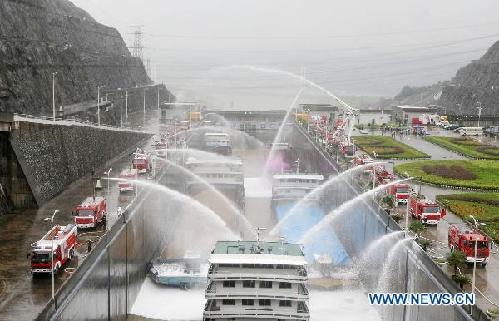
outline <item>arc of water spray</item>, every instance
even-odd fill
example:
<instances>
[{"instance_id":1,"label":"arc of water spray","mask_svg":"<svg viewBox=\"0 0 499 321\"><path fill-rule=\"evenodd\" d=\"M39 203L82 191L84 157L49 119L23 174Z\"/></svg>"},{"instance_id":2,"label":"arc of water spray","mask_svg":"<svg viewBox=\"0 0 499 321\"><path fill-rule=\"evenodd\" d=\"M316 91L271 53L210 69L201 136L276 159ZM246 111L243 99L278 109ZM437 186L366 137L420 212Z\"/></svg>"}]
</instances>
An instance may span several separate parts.
<instances>
[{"instance_id":1,"label":"arc of water spray","mask_svg":"<svg viewBox=\"0 0 499 321\"><path fill-rule=\"evenodd\" d=\"M380 247L385 243L387 243L392 246L393 244L387 242L391 242L394 238L401 236L403 236L405 232L402 230L398 231L394 231L384 235L378 238L372 242L370 244L365 250L363 250L361 255L358 261L358 265L364 265L367 263L369 263L371 252L375 251L378 252Z\"/></svg>"},{"instance_id":2,"label":"arc of water spray","mask_svg":"<svg viewBox=\"0 0 499 321\"><path fill-rule=\"evenodd\" d=\"M369 166L374 166L380 164L387 163L385 162L376 162L374 163L366 164L353 167L343 172L336 176L331 178L323 184L317 187L309 193L303 198L295 204L293 206L286 214L276 225L269 233L269 236L275 236L278 232L280 228L283 224L297 213L301 205L319 194L324 191L325 188L334 183L335 183L346 176L354 172Z\"/></svg>"},{"instance_id":3,"label":"arc of water spray","mask_svg":"<svg viewBox=\"0 0 499 321\"><path fill-rule=\"evenodd\" d=\"M311 86L323 92L335 100L351 112L358 111L349 105L330 91L310 80L302 76L286 71L268 68L259 67L248 65L233 65L226 67L218 67L218 69L243 69L261 72L269 73L282 74L301 81L306 83Z\"/></svg>"},{"instance_id":4,"label":"arc of water spray","mask_svg":"<svg viewBox=\"0 0 499 321\"><path fill-rule=\"evenodd\" d=\"M204 214L208 218L215 224L223 229L228 232L231 237L238 239L238 237L216 213L209 208L193 198L176 191L160 184L149 182L144 181L136 179L112 178L103 178L104 180L119 181L128 182L136 184L144 187L148 187L164 193L166 193L179 201L195 208L197 213Z\"/></svg>"},{"instance_id":5,"label":"arc of water spray","mask_svg":"<svg viewBox=\"0 0 499 321\"><path fill-rule=\"evenodd\" d=\"M328 225L348 209L364 198L369 196L390 186L396 184L412 179L413 178L408 178L391 182L387 184L379 186L375 188L358 195L354 198L340 205L340 206L329 213L318 223L309 229L300 239L297 243L307 243L313 235L314 235L318 232L323 228Z\"/></svg>"},{"instance_id":6,"label":"arc of water spray","mask_svg":"<svg viewBox=\"0 0 499 321\"><path fill-rule=\"evenodd\" d=\"M245 226L246 230L251 232L252 236L256 236L255 230L252 224L248 220L235 206L226 196L207 181L198 175L197 175L184 167L177 164L169 160L156 157L157 160L161 161L170 165L178 169L187 175L196 180L213 192L223 201L227 204L230 209L238 218L242 220Z\"/></svg>"},{"instance_id":7,"label":"arc of water spray","mask_svg":"<svg viewBox=\"0 0 499 321\"><path fill-rule=\"evenodd\" d=\"M301 88L295 96L292 102L288 108L283 120L273 141L273 142L272 146L264 166L264 170L263 171L262 176L264 176L268 175L269 169L270 164L273 159L275 155L276 144L280 142L282 133L284 128L293 108L296 104L301 95L302 91L303 93L304 88Z\"/></svg>"},{"instance_id":8,"label":"arc of water spray","mask_svg":"<svg viewBox=\"0 0 499 321\"><path fill-rule=\"evenodd\" d=\"M378 289L382 292L388 292L391 284L389 284L390 279L393 279L394 275L391 275L390 270L392 267L398 251L409 241L413 240L413 238L408 238L404 237L396 242L392 247L388 253L385 263L383 264L383 268L380 277L378 281Z\"/></svg>"},{"instance_id":9,"label":"arc of water spray","mask_svg":"<svg viewBox=\"0 0 499 321\"><path fill-rule=\"evenodd\" d=\"M286 71L268 68L259 67L247 65L233 65L226 67L219 67L219 69L243 69L261 72L278 74L285 75L303 82L321 91L338 102L339 104L345 108L353 115L359 110L352 107L347 103L334 94L330 91L314 82L302 76ZM352 119L352 123L350 127L349 132L347 136L349 143L353 128L353 116Z\"/></svg>"}]
</instances>

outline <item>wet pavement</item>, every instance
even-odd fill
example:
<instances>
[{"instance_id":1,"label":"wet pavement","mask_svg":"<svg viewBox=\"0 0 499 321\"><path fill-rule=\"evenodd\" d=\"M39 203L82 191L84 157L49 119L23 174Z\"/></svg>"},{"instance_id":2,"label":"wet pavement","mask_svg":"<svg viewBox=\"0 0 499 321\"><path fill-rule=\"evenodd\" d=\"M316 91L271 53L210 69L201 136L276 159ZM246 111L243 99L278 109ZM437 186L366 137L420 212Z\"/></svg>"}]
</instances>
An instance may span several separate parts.
<instances>
[{"instance_id":1,"label":"wet pavement","mask_svg":"<svg viewBox=\"0 0 499 321\"><path fill-rule=\"evenodd\" d=\"M486 267L481 267L477 264L476 275L476 288L487 297L477 294L477 301L479 306L485 311L494 307L494 303L499 305L499 256L497 247L494 247L488 263ZM432 244L428 251L430 256L436 258L445 258L450 252L447 239L449 226L453 224L463 224L463 220L450 211L436 226L428 226L422 236L432 240ZM473 269L473 265L471 264L461 268L462 273L466 274L471 279ZM447 265L442 265L441 267L449 276L454 273L453 268ZM399 206L398 211L404 218L406 213L406 206ZM465 285L464 290L471 292L471 284ZM415 221L411 216L408 223ZM423 190L423 194L425 193L427 186ZM404 224L402 220L401 222L402 226Z\"/></svg>"},{"instance_id":2,"label":"wet pavement","mask_svg":"<svg viewBox=\"0 0 499 321\"><path fill-rule=\"evenodd\" d=\"M51 297L51 275L34 277L31 276L30 259L27 255L31 252L31 244L40 239L52 226L50 222L45 222L44 219L51 216L56 209L60 211L54 218L54 224L64 225L73 223L72 209L87 197L93 195L93 181L89 179L84 179L74 183L71 187L39 209L22 211L0 217L0 256L2 260L0 267L0 279L2 283L2 290L0 294L0 320L31 320L40 312ZM101 195L106 197L108 212L108 228L114 224L118 218L117 207L125 208L135 195L120 195L117 186L117 182L110 182L108 190L107 181L102 180L103 189L96 192L97 196ZM77 248L77 257L64 267L73 268L78 266L87 254L87 240L91 240L94 246L105 232L103 224L87 231L78 231L79 246ZM128 155L110 165L113 169L111 176L118 175L125 167L129 166L130 159ZM55 278L55 292L71 274L62 270Z\"/></svg>"},{"instance_id":3,"label":"wet pavement","mask_svg":"<svg viewBox=\"0 0 499 321\"><path fill-rule=\"evenodd\" d=\"M60 211L54 218L54 224L63 225L72 224L74 219L71 213L75 206L81 202L87 197L93 195L93 190L94 181L89 178L84 178L72 184L62 193L38 209L34 209L19 211L0 217L0 257L2 261L0 265L0 320L33 320L51 298L51 275L32 277L31 273L29 253L31 253L31 244L37 241L51 228L52 224L43 220L50 217L56 209ZM87 240L91 240L94 246L105 232L105 227L101 225L93 229L86 231L78 231L79 244L76 251L77 257L67 264L62 271L55 276L55 293L69 276L71 276L72 268L76 268L87 255ZM96 196L102 196L106 197L108 213L107 230L118 220L117 207L124 208L135 197L133 193L120 195L116 181L109 181L102 179L101 183L103 188L96 191ZM110 177L118 177L121 171L130 165L132 156L126 153L108 164L107 168L112 168ZM158 130L158 121L151 121L150 130ZM143 147L150 148L150 141ZM102 178L107 177L103 172Z\"/></svg>"}]
</instances>

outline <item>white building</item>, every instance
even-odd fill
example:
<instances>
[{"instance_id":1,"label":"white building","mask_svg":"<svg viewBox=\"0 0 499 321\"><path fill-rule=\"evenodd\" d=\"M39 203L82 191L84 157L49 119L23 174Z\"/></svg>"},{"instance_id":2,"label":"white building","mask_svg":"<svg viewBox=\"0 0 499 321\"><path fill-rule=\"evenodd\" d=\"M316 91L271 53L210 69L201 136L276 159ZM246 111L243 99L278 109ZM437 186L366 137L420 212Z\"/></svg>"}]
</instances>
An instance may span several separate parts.
<instances>
[{"instance_id":1,"label":"white building","mask_svg":"<svg viewBox=\"0 0 499 321\"><path fill-rule=\"evenodd\" d=\"M393 113L392 111L393 120L398 121L404 124L411 124L412 120L416 118L420 120L423 124L427 124L432 118L431 115L434 115L439 109L435 107L411 106L403 105L401 106L393 106Z\"/></svg>"},{"instance_id":2,"label":"white building","mask_svg":"<svg viewBox=\"0 0 499 321\"><path fill-rule=\"evenodd\" d=\"M305 285L307 281L306 261L300 245L280 242L236 241L219 241L209 258L210 268L208 272L208 286L206 292L206 303L203 317L205 321L221 320L225 321L234 320L309 320L308 300L310 296Z\"/></svg>"}]
</instances>

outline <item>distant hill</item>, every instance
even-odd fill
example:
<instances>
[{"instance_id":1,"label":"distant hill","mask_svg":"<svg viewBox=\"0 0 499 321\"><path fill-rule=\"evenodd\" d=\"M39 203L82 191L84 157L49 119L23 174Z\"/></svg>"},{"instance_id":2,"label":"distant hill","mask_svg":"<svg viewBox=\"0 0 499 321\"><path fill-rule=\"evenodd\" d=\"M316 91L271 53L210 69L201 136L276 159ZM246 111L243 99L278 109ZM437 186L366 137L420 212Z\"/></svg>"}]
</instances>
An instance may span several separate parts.
<instances>
[{"instance_id":1,"label":"distant hill","mask_svg":"<svg viewBox=\"0 0 499 321\"><path fill-rule=\"evenodd\" d=\"M66 0L0 0L0 112L4 111L40 115L51 115L52 103L52 73L57 71L56 82L56 105L66 105L96 99L97 85L105 85L109 88L126 88L147 84L151 82L140 59L132 57L123 39L117 30L98 23L87 13Z\"/></svg>"},{"instance_id":2,"label":"distant hill","mask_svg":"<svg viewBox=\"0 0 499 321\"><path fill-rule=\"evenodd\" d=\"M445 107L448 114L477 114L476 106L479 100L483 108L482 115L499 115L499 40L479 59L458 70L455 76L450 81L442 82L430 86L422 87L404 87L398 95L394 97L392 103L403 104L433 104Z\"/></svg>"}]
</instances>

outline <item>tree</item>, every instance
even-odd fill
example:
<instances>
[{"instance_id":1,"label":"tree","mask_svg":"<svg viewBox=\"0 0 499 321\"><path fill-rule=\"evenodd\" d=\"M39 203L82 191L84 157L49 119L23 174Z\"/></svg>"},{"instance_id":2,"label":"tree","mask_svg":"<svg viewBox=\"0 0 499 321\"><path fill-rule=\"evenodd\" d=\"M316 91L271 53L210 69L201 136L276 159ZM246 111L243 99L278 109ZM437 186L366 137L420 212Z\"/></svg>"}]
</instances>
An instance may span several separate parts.
<instances>
[{"instance_id":1,"label":"tree","mask_svg":"<svg viewBox=\"0 0 499 321\"><path fill-rule=\"evenodd\" d=\"M425 238L419 238L418 237L417 242L426 253L428 246L432 245L431 244L431 241Z\"/></svg>"},{"instance_id":2,"label":"tree","mask_svg":"<svg viewBox=\"0 0 499 321\"><path fill-rule=\"evenodd\" d=\"M382 200L384 204L386 204L388 208L393 208L395 203L394 200L394 196L392 195L386 195Z\"/></svg>"},{"instance_id":3,"label":"tree","mask_svg":"<svg viewBox=\"0 0 499 321\"><path fill-rule=\"evenodd\" d=\"M454 267L454 274L456 274L459 266L462 266L466 264L466 255L462 252L458 250L453 250L448 254L447 259L448 264Z\"/></svg>"},{"instance_id":4,"label":"tree","mask_svg":"<svg viewBox=\"0 0 499 321\"><path fill-rule=\"evenodd\" d=\"M463 290L463 288L465 284L469 284L471 282L469 278L465 275L463 274L459 274L457 275L453 275L452 278L455 282L459 284L461 290Z\"/></svg>"},{"instance_id":5,"label":"tree","mask_svg":"<svg viewBox=\"0 0 499 321\"><path fill-rule=\"evenodd\" d=\"M409 226L409 230L411 231L418 236L422 232L425 230L426 230L426 226L422 223L419 221L413 221Z\"/></svg>"},{"instance_id":6,"label":"tree","mask_svg":"<svg viewBox=\"0 0 499 321\"><path fill-rule=\"evenodd\" d=\"M401 221L402 217L400 214L396 213L394 214L391 215L391 216L394 221L398 223Z\"/></svg>"}]
</instances>

